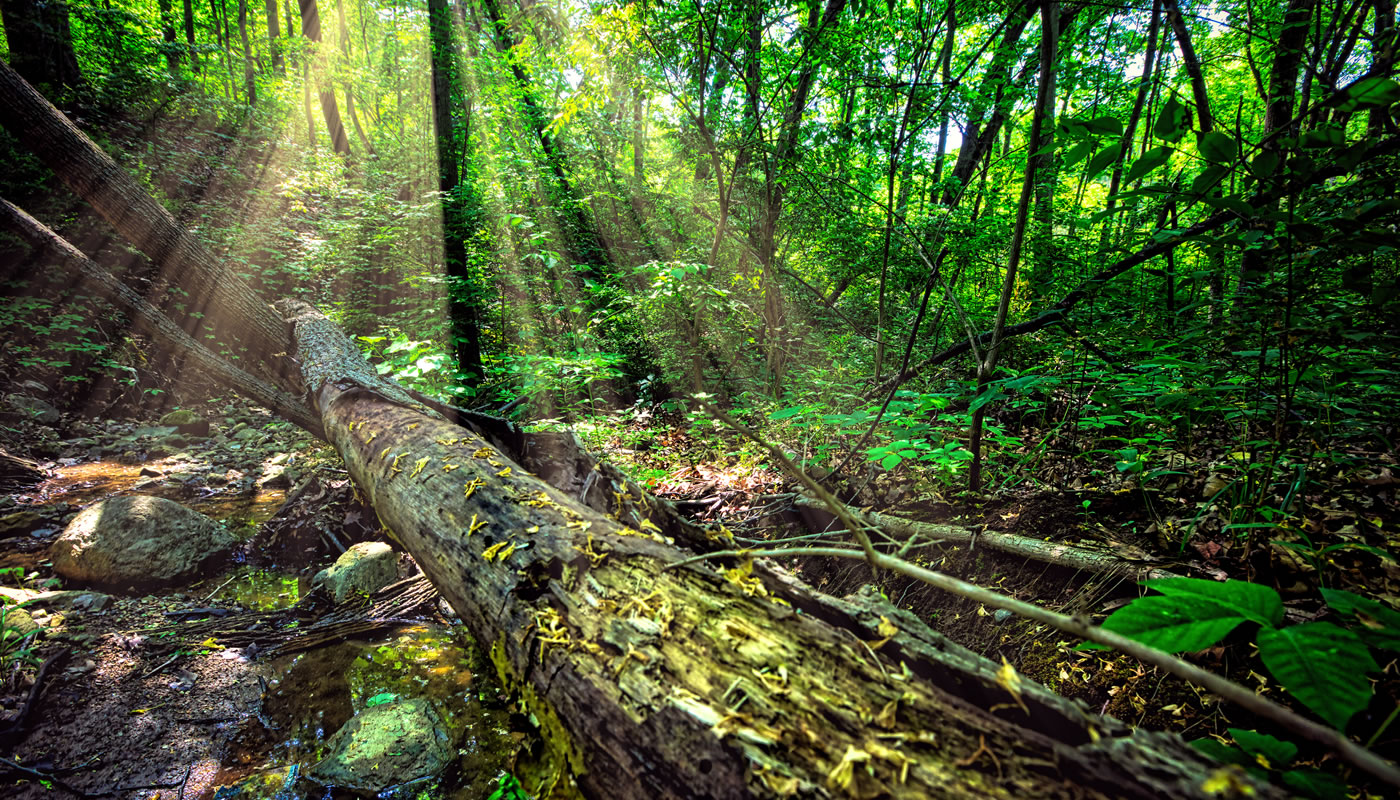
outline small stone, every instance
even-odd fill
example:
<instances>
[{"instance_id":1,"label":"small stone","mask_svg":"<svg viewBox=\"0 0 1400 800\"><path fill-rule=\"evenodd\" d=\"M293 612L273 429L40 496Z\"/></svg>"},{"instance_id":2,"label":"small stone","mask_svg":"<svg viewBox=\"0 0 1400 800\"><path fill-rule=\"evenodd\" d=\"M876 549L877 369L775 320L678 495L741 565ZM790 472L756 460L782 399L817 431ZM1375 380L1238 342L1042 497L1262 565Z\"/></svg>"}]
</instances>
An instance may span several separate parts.
<instances>
[{"instance_id":1,"label":"small stone","mask_svg":"<svg viewBox=\"0 0 1400 800\"><path fill-rule=\"evenodd\" d=\"M339 604L359 593L370 594L394 582L398 578L397 557L389 545L382 542L362 542L354 545L341 555L331 567L318 573L313 579L313 585L323 585L334 602Z\"/></svg>"},{"instance_id":2,"label":"small stone","mask_svg":"<svg viewBox=\"0 0 1400 800\"><path fill-rule=\"evenodd\" d=\"M38 422L43 425L53 425L59 422L62 414L54 407L45 401L25 395L14 394L8 397L8 406L22 416Z\"/></svg>"}]
</instances>

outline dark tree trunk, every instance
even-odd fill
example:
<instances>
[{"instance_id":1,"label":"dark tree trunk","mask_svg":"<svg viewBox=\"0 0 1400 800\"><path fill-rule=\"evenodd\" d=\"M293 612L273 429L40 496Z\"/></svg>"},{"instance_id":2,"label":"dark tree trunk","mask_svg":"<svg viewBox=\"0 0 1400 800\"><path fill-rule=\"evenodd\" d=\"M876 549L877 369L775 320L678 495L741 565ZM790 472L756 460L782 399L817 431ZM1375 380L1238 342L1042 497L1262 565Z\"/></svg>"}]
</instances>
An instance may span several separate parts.
<instances>
[{"instance_id":1,"label":"dark tree trunk","mask_svg":"<svg viewBox=\"0 0 1400 800\"><path fill-rule=\"evenodd\" d=\"M165 46L164 50L168 69L172 76L179 76L180 53L176 47L177 37L176 21L174 15L172 0L159 0L159 9L162 38Z\"/></svg>"},{"instance_id":2,"label":"dark tree trunk","mask_svg":"<svg viewBox=\"0 0 1400 800\"><path fill-rule=\"evenodd\" d=\"M0 0L0 10L9 47L9 64L17 73L30 83L52 93L60 93L65 89L81 89L83 83L72 41L67 3L62 0L52 0L40 3L33 0Z\"/></svg>"},{"instance_id":3,"label":"dark tree trunk","mask_svg":"<svg viewBox=\"0 0 1400 800\"><path fill-rule=\"evenodd\" d=\"M239 277L184 228L129 175L9 67L0 62L0 124L36 155L77 195L86 201L116 230L157 264L166 279L190 293L189 308L205 310L204 320L220 343L250 359L254 365L276 365L273 355L287 351L287 330L277 314ZM265 377L295 395L298 391L295 376L276 373ZM189 329L199 326L199 319L187 321Z\"/></svg>"},{"instance_id":4,"label":"dark tree trunk","mask_svg":"<svg viewBox=\"0 0 1400 800\"><path fill-rule=\"evenodd\" d=\"M267 33L272 64L280 75L285 75L285 66L281 51L280 39L281 35L278 14L277 0L265 0L265 8L267 23ZM291 23L288 19L289 28Z\"/></svg>"},{"instance_id":5,"label":"dark tree trunk","mask_svg":"<svg viewBox=\"0 0 1400 800\"><path fill-rule=\"evenodd\" d=\"M244 84L248 105L256 104L256 82L253 62L247 27L247 0L238 0L238 23L242 49Z\"/></svg>"},{"instance_id":6,"label":"dark tree trunk","mask_svg":"<svg viewBox=\"0 0 1400 800\"><path fill-rule=\"evenodd\" d=\"M479 294L468 266L467 241L476 233L469 219L479 217L479 209L465 207L469 198L475 198L474 186L464 185L460 171L469 148L470 126L458 123L455 112L469 112L460 89L453 22L447 0L429 0L429 14L434 123L436 128L439 186L443 219L444 255L448 280L448 304L452 342L459 371L477 380L484 376L481 352Z\"/></svg>"}]
</instances>

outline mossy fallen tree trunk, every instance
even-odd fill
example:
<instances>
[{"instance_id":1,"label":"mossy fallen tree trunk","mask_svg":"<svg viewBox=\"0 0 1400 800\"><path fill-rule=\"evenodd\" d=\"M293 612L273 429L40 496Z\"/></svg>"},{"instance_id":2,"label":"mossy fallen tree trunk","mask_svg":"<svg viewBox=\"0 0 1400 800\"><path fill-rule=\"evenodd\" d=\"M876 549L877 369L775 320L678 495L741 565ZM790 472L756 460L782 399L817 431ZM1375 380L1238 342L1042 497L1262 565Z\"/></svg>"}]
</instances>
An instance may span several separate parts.
<instances>
[{"instance_id":1,"label":"mossy fallen tree trunk","mask_svg":"<svg viewBox=\"0 0 1400 800\"><path fill-rule=\"evenodd\" d=\"M648 523L630 527L534 477L483 438L381 388L351 345L305 306L282 308L294 314L299 359L329 440L388 528L415 558L489 654L502 680L537 719L554 759L556 790L575 782L586 796L612 798L873 797L1206 797L1203 785L1215 768L1174 735L1134 731L1026 680L1014 694L995 664L954 644L878 597L829 598L762 563L676 565L688 556ZM645 500L614 490L617 509Z\"/></svg>"}]
</instances>

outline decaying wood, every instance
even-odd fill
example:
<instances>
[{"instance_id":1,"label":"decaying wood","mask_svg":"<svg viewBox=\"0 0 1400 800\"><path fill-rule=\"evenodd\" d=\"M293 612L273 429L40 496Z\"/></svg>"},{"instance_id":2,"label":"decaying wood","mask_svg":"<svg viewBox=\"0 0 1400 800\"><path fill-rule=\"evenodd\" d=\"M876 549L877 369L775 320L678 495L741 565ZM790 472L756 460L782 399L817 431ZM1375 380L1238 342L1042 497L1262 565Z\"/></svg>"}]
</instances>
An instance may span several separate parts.
<instances>
[{"instance_id":1,"label":"decaying wood","mask_svg":"<svg viewBox=\"0 0 1400 800\"><path fill-rule=\"evenodd\" d=\"M388 528L411 553L490 655L501 679L529 709L556 759L559 783L575 781L587 796L615 798L694 797L969 797L1050 796L1205 797L1202 784L1214 768L1176 736L1135 732L1027 681L1013 694L993 663L948 641L881 599L823 597L773 566L739 562L718 570L705 563L667 569L688 556L647 525L628 526L527 473L479 435L379 394L356 379L335 381L334 359L351 358L350 349L318 341L297 352L304 365L320 359L313 388L329 440Z\"/></svg>"},{"instance_id":2,"label":"decaying wood","mask_svg":"<svg viewBox=\"0 0 1400 800\"><path fill-rule=\"evenodd\" d=\"M847 507L853 516L865 524L904 539L917 536L923 541L984 546L1006 553L1058 566L1100 574L1122 574L1134 579L1156 579L1181 577L1167 570L1126 560L1115 554L1066 543L1044 541L1016 534L993 531L978 531L962 526L920 522L897 516ZM833 520L824 503L810 497L800 496L793 503L818 515L818 528L827 528L826 522Z\"/></svg>"},{"instance_id":3,"label":"decaying wood","mask_svg":"<svg viewBox=\"0 0 1400 800\"><path fill-rule=\"evenodd\" d=\"M75 247L21 209L0 197L0 227L17 235L34 247L85 279L89 288L128 314L141 331L151 336L171 353L187 358L190 365L254 402L267 408L319 438L323 438L319 419L311 413L305 404L278 388L237 367L200 344L158 309L87 257Z\"/></svg>"}]
</instances>

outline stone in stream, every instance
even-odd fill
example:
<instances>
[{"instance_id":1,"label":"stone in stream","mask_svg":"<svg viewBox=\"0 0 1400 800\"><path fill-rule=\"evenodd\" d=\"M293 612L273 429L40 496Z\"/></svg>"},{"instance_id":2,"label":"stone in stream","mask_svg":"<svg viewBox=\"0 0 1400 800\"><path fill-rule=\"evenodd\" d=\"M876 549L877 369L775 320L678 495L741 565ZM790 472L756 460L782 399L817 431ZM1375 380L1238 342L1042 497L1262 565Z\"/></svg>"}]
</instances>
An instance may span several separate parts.
<instances>
[{"instance_id":1,"label":"stone in stream","mask_svg":"<svg viewBox=\"0 0 1400 800\"><path fill-rule=\"evenodd\" d=\"M446 732L444 721L429 701L420 697L372 706L348 721L326 743L328 755L308 771L308 778L323 786L373 796L404 784L439 776L455 758L456 748Z\"/></svg>"},{"instance_id":2,"label":"stone in stream","mask_svg":"<svg viewBox=\"0 0 1400 800\"><path fill-rule=\"evenodd\" d=\"M397 557L389 545L382 542L362 542L351 546L332 566L316 574L312 585L322 585L337 605L358 593L370 594L394 582L398 578Z\"/></svg>"},{"instance_id":3,"label":"stone in stream","mask_svg":"<svg viewBox=\"0 0 1400 800\"><path fill-rule=\"evenodd\" d=\"M207 438L210 433L210 422L193 412L183 408L169 412L160 418L160 425L165 426L176 426L178 433L198 438Z\"/></svg>"},{"instance_id":4,"label":"stone in stream","mask_svg":"<svg viewBox=\"0 0 1400 800\"><path fill-rule=\"evenodd\" d=\"M227 551L234 543L233 537L213 520L172 501L153 496L133 495L108 499L89 506L70 522L51 548L54 570L63 578L105 587L146 589L179 583L196 577L204 566Z\"/></svg>"}]
</instances>

